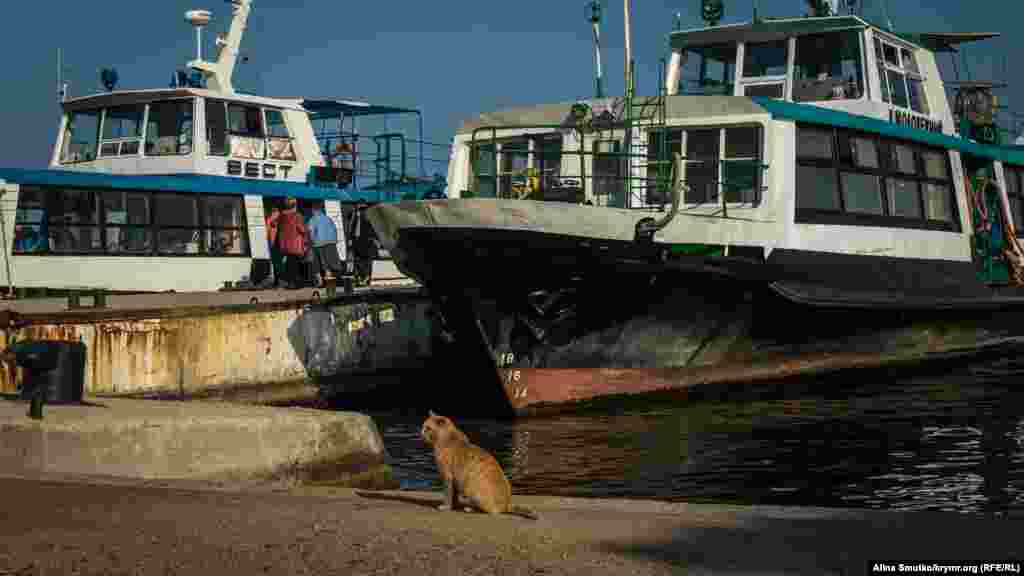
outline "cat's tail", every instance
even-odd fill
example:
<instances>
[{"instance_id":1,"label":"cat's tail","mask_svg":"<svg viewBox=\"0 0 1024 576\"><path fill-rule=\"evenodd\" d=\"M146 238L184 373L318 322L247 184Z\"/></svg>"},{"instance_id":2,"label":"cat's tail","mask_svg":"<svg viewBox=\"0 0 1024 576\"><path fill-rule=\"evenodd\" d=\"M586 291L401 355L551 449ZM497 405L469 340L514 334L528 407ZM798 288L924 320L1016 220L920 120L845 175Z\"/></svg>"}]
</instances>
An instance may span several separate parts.
<instances>
[{"instance_id":1,"label":"cat's tail","mask_svg":"<svg viewBox=\"0 0 1024 576\"><path fill-rule=\"evenodd\" d=\"M533 511L527 508L521 506L513 505L507 513L534 520L539 520L539 516Z\"/></svg>"}]
</instances>

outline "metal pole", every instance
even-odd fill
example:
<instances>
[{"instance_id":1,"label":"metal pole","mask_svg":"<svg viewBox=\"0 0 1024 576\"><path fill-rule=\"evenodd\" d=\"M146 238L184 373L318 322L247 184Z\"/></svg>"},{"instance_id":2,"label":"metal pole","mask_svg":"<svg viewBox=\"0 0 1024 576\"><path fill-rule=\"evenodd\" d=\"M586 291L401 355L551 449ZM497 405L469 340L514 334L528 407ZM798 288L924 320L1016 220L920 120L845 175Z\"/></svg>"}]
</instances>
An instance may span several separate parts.
<instances>
[{"instance_id":1,"label":"metal pole","mask_svg":"<svg viewBox=\"0 0 1024 576\"><path fill-rule=\"evenodd\" d=\"M593 30L595 42L596 74L596 98L603 98L604 96L602 76L602 69L600 41L599 23L595 21L593 24Z\"/></svg>"},{"instance_id":2,"label":"metal pole","mask_svg":"<svg viewBox=\"0 0 1024 576\"><path fill-rule=\"evenodd\" d=\"M630 0L624 0L624 20L625 42L625 93L627 97L632 96L632 70L630 20Z\"/></svg>"},{"instance_id":3,"label":"metal pole","mask_svg":"<svg viewBox=\"0 0 1024 576\"><path fill-rule=\"evenodd\" d=\"M416 113L418 118L418 129L419 151L419 157L420 177L426 178L424 163L423 136L423 120L421 112L417 111Z\"/></svg>"}]
</instances>

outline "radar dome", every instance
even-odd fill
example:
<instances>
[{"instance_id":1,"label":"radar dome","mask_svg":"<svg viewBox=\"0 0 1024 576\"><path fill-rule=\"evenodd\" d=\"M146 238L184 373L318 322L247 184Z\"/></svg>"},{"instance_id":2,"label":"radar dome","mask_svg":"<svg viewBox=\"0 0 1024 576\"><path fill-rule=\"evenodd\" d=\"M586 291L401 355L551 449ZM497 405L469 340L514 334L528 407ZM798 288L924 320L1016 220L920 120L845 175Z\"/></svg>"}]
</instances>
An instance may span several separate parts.
<instances>
[{"instance_id":1,"label":"radar dome","mask_svg":"<svg viewBox=\"0 0 1024 576\"><path fill-rule=\"evenodd\" d=\"M193 26L205 26L211 21L211 12L207 10L190 10L185 13L185 20Z\"/></svg>"}]
</instances>

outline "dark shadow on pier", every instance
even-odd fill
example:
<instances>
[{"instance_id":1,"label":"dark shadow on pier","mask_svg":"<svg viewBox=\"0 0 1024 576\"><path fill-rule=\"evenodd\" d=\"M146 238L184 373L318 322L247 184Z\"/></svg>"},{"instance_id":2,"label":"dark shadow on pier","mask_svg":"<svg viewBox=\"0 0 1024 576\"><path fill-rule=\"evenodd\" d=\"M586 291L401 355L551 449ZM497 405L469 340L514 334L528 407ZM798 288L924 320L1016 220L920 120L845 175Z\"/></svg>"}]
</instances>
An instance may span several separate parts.
<instances>
[{"instance_id":1,"label":"dark shadow on pier","mask_svg":"<svg viewBox=\"0 0 1024 576\"><path fill-rule=\"evenodd\" d=\"M436 509L442 502L442 498L432 498L408 494L403 494L395 492L378 492L359 490L355 490L355 493L361 497L370 499L394 501L411 504L432 509Z\"/></svg>"}]
</instances>

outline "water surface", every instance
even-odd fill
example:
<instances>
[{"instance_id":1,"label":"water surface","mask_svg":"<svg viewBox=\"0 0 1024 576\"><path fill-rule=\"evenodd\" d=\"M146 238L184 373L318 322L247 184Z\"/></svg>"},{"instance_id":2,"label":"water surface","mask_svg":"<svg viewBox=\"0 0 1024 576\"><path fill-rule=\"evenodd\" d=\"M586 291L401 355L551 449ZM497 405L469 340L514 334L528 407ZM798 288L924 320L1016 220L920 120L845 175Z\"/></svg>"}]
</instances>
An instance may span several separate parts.
<instances>
[{"instance_id":1,"label":"water surface","mask_svg":"<svg viewBox=\"0 0 1024 576\"><path fill-rule=\"evenodd\" d=\"M619 401L577 414L511 421L463 419L456 422L477 443L494 453L506 470L516 493L593 497L651 498L675 501L835 506L876 509L999 512L1024 510L1024 375L988 360L923 369L894 376L883 371L853 376L823 378L799 385L773 385L698 401L667 397L661 400ZM417 436L425 413L372 412L382 433L400 483L407 489L440 490L440 484L430 452ZM996 374L978 375L978 367Z\"/></svg>"}]
</instances>

